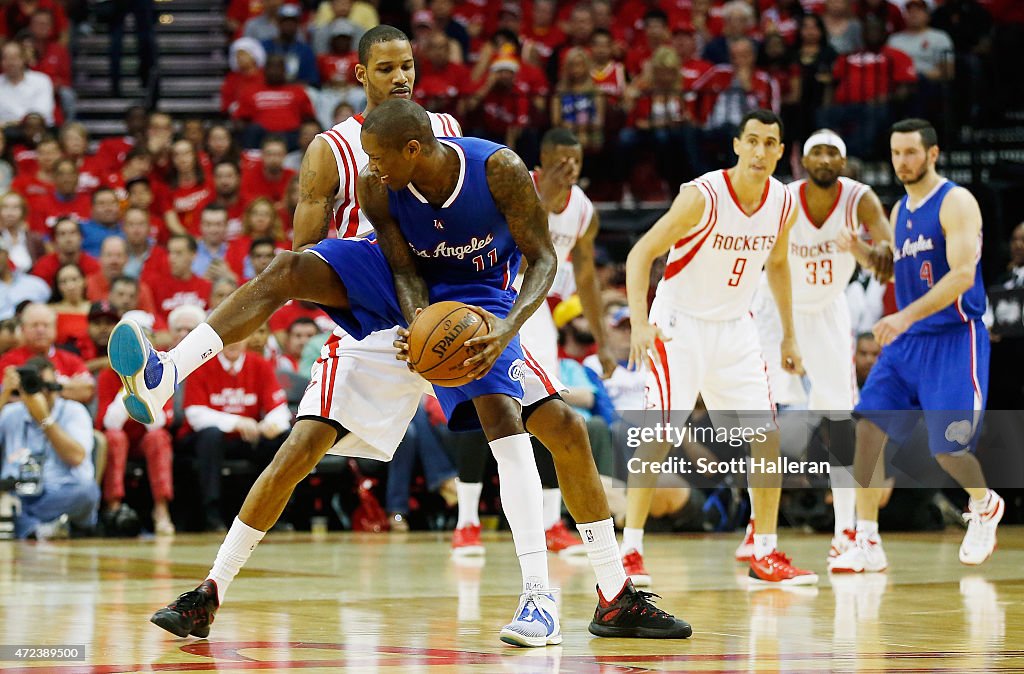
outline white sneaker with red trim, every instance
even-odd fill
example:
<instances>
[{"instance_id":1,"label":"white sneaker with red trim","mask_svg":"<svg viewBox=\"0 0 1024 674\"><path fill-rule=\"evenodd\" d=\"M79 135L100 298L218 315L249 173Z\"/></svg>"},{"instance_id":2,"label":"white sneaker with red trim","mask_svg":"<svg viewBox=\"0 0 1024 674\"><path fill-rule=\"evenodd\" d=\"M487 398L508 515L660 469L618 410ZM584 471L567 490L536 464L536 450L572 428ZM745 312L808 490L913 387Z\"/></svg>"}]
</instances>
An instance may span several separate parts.
<instances>
[{"instance_id":1,"label":"white sneaker with red trim","mask_svg":"<svg viewBox=\"0 0 1024 674\"><path fill-rule=\"evenodd\" d=\"M997 542L997 527L1005 511L1005 501L993 491L989 490L988 506L984 512L975 512L972 504L967 512L963 514L964 520L968 522L968 528L959 551L959 560L966 565L979 565L986 561L994 552Z\"/></svg>"}]
</instances>

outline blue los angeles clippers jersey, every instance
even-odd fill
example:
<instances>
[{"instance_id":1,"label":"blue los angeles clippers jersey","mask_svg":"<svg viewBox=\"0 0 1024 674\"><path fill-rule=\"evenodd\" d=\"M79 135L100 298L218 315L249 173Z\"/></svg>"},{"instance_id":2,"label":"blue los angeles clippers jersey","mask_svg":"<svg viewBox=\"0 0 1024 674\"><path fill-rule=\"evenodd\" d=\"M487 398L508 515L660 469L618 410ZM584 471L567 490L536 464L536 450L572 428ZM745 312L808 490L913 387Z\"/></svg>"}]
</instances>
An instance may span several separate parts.
<instances>
[{"instance_id":1,"label":"blue los angeles clippers jersey","mask_svg":"<svg viewBox=\"0 0 1024 674\"><path fill-rule=\"evenodd\" d=\"M908 195L900 201L895 230L895 277L897 305L901 310L925 294L950 271L946 255L946 242L939 215L943 200L957 184L946 180L912 212L908 207ZM981 318L985 311L986 299L980 268L981 238L979 233L976 253L977 261L974 284L952 304L916 323L910 328L909 333L934 333Z\"/></svg>"},{"instance_id":2,"label":"blue los angeles clippers jersey","mask_svg":"<svg viewBox=\"0 0 1024 674\"><path fill-rule=\"evenodd\" d=\"M428 287L431 302L454 300L479 305L501 317L506 316L517 295L511 286L520 265L521 254L513 239L507 221L498 209L489 188L486 173L486 159L506 146L475 138L444 138L439 141L458 151L461 162L460 177L453 193L439 209L430 204L412 184L402 191L388 193L390 209L416 258L419 270Z\"/></svg>"}]
</instances>

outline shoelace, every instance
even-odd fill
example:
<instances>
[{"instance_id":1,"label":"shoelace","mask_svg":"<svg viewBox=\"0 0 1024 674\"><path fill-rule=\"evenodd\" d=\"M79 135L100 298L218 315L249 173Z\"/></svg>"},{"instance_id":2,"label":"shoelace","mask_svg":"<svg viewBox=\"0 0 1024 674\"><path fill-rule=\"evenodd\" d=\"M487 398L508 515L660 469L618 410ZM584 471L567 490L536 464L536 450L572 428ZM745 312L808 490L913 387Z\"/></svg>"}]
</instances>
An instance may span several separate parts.
<instances>
[{"instance_id":1,"label":"shoelace","mask_svg":"<svg viewBox=\"0 0 1024 674\"><path fill-rule=\"evenodd\" d=\"M654 599L659 599L662 597L655 593L639 590L635 590L638 600L633 606L634 612L638 607L642 616L648 612L659 618L667 618L671 617L668 613L655 606Z\"/></svg>"},{"instance_id":2,"label":"shoelace","mask_svg":"<svg viewBox=\"0 0 1024 674\"><path fill-rule=\"evenodd\" d=\"M768 556L779 565L791 566L791 559L786 555L780 551L776 550Z\"/></svg>"},{"instance_id":3,"label":"shoelace","mask_svg":"<svg viewBox=\"0 0 1024 674\"><path fill-rule=\"evenodd\" d=\"M971 544L979 544L987 542L992 532L983 526L982 514L971 511L962 513L963 520L968 523L968 530L966 536L970 541ZM976 524L979 526L971 527L972 524Z\"/></svg>"},{"instance_id":4,"label":"shoelace","mask_svg":"<svg viewBox=\"0 0 1024 674\"><path fill-rule=\"evenodd\" d=\"M208 598L205 594L197 590L193 590L182 594L175 602L173 606L177 610L190 611L204 608L204 605Z\"/></svg>"}]
</instances>

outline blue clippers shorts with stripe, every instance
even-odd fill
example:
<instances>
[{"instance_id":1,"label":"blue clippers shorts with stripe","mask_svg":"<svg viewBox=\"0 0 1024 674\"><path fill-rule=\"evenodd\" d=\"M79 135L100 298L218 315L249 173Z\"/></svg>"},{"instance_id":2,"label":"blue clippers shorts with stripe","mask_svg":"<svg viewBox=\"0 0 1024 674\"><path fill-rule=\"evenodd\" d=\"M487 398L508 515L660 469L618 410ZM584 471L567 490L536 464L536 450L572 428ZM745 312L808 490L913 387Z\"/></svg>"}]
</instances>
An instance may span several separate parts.
<instances>
[{"instance_id":1,"label":"blue clippers shorts with stripe","mask_svg":"<svg viewBox=\"0 0 1024 674\"><path fill-rule=\"evenodd\" d=\"M883 349L864 386L854 413L875 423L896 443L902 443L908 438L919 416L906 411L923 410L931 450L933 455L974 449L986 401L989 369L990 347L987 330L981 321L973 321L936 333L906 333Z\"/></svg>"},{"instance_id":2,"label":"blue clippers shorts with stripe","mask_svg":"<svg viewBox=\"0 0 1024 674\"><path fill-rule=\"evenodd\" d=\"M392 270L372 235L361 239L326 239L307 250L331 266L345 287L349 301L349 310L340 310L325 306L321 307L340 327L359 340L376 331L398 326L407 327L395 291ZM524 395L524 370L527 366L520 340L516 335L485 377L460 387L433 387L452 431L475 430L481 428L472 405L462 405L477 397L489 394L504 394L522 402ZM429 288L431 302L450 300L480 306L500 317L505 317L515 298L515 291L501 291L488 287L476 288L470 284L437 284Z\"/></svg>"}]
</instances>

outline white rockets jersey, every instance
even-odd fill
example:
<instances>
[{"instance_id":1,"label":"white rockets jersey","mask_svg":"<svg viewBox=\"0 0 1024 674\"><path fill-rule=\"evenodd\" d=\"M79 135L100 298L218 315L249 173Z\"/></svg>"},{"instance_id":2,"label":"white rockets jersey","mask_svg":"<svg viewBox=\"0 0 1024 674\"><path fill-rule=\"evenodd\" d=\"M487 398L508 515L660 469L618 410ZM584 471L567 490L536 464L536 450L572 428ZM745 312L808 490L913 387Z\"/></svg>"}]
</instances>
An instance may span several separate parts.
<instances>
[{"instance_id":1,"label":"white rockets jersey","mask_svg":"<svg viewBox=\"0 0 1024 674\"><path fill-rule=\"evenodd\" d=\"M557 260L558 269L560 272L570 259L571 253L577 242L587 230L594 213L594 206L583 190L576 185L572 185L565 204L560 212L548 212L548 225ZM531 172L533 178L536 186L536 176Z\"/></svg>"},{"instance_id":2,"label":"white rockets jersey","mask_svg":"<svg viewBox=\"0 0 1024 674\"><path fill-rule=\"evenodd\" d=\"M361 146L360 135L363 119L362 115L358 114L317 135L328 143L336 159L340 180L335 203L335 222L338 238L345 238L366 235L372 231L372 225L359 208L356 193L356 182L359 172L368 165L368 158ZM451 115L428 112L434 134L439 137L462 137L461 127Z\"/></svg>"},{"instance_id":3,"label":"white rockets jersey","mask_svg":"<svg viewBox=\"0 0 1024 674\"><path fill-rule=\"evenodd\" d=\"M806 200L806 180L795 181L787 186L797 203L798 215L789 235L789 258L792 281L793 309L804 311L814 311L830 304L844 291L856 267L855 257L849 252L840 252L836 247L835 241L842 229L849 229L855 233L859 230L857 207L862 197L869 190L868 186L848 178L839 177L837 199L825 220L819 227L811 221Z\"/></svg>"},{"instance_id":4,"label":"white rockets jersey","mask_svg":"<svg viewBox=\"0 0 1024 674\"><path fill-rule=\"evenodd\" d=\"M655 302L676 308L691 316L706 320L721 321L738 319L748 312L764 265L795 205L793 196L780 181L770 177L767 182L760 206L750 217L740 207L726 172L718 169L682 186L694 185L702 192L705 202L704 212L698 225L677 242L670 251L664 275L657 288Z\"/></svg>"}]
</instances>

